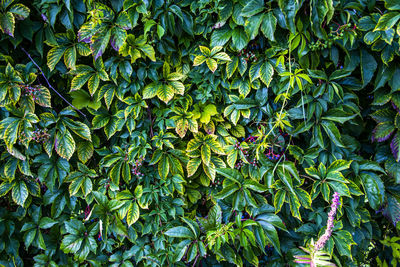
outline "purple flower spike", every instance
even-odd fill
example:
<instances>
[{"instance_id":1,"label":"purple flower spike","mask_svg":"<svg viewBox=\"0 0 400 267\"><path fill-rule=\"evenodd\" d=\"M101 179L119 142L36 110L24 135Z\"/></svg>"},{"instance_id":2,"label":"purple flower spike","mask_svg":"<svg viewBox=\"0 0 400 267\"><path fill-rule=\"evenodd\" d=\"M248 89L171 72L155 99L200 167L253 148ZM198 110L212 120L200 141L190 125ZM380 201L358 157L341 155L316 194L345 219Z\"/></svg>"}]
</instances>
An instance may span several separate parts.
<instances>
[{"instance_id":1,"label":"purple flower spike","mask_svg":"<svg viewBox=\"0 0 400 267\"><path fill-rule=\"evenodd\" d=\"M43 20L43 21L47 22L48 20L48 19L45 14L42 13L41 16Z\"/></svg>"},{"instance_id":2,"label":"purple flower spike","mask_svg":"<svg viewBox=\"0 0 400 267\"><path fill-rule=\"evenodd\" d=\"M323 248L330 237L331 236L334 224L334 220L337 210L337 209L340 204L339 193L335 192L332 199L331 209L328 215L327 225L327 229L326 229L324 234L320 237L315 245L314 250L315 251L317 251Z\"/></svg>"}]
</instances>

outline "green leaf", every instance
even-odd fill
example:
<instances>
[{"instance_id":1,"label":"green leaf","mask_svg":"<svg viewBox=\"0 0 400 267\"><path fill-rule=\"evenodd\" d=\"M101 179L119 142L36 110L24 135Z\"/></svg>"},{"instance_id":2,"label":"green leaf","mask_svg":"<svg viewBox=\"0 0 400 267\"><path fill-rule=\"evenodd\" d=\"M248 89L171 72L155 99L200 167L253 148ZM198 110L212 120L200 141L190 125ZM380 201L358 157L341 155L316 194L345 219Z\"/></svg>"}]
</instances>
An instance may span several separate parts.
<instances>
[{"instance_id":1,"label":"green leaf","mask_svg":"<svg viewBox=\"0 0 400 267\"><path fill-rule=\"evenodd\" d=\"M193 62L193 66L198 66L204 63L205 62L207 58L206 57L202 55L199 55L195 57Z\"/></svg>"},{"instance_id":2,"label":"green leaf","mask_svg":"<svg viewBox=\"0 0 400 267\"><path fill-rule=\"evenodd\" d=\"M366 193L368 200L369 203L372 208L376 210L381 206L384 200L385 196L384 186L382 181L378 175L372 172L362 172L360 175L363 184L364 190Z\"/></svg>"},{"instance_id":3,"label":"green leaf","mask_svg":"<svg viewBox=\"0 0 400 267\"><path fill-rule=\"evenodd\" d=\"M232 30L228 27L223 29L213 31L212 35L211 36L211 47L222 46L224 46L231 38L232 34Z\"/></svg>"},{"instance_id":4,"label":"green leaf","mask_svg":"<svg viewBox=\"0 0 400 267\"><path fill-rule=\"evenodd\" d=\"M342 110L338 108L331 108L333 109L329 109L328 112L326 112L322 118L322 119L327 120L343 123L352 119L357 115L355 114L351 114L347 113Z\"/></svg>"},{"instance_id":5,"label":"green leaf","mask_svg":"<svg viewBox=\"0 0 400 267\"><path fill-rule=\"evenodd\" d=\"M12 198L15 203L21 206L24 206L24 204L29 194L28 189L25 182L23 181L17 181L14 185L12 189Z\"/></svg>"},{"instance_id":6,"label":"green leaf","mask_svg":"<svg viewBox=\"0 0 400 267\"><path fill-rule=\"evenodd\" d=\"M335 161L331 163L331 164L328 168L327 172L340 172L340 171L348 169L350 166L352 161L340 160L335 160Z\"/></svg>"},{"instance_id":7,"label":"green leaf","mask_svg":"<svg viewBox=\"0 0 400 267\"><path fill-rule=\"evenodd\" d=\"M286 197L286 191L282 190L278 190L274 196L274 201L275 213L278 213L281 209L285 201Z\"/></svg>"},{"instance_id":8,"label":"green leaf","mask_svg":"<svg viewBox=\"0 0 400 267\"><path fill-rule=\"evenodd\" d=\"M220 52L211 57L214 59L225 61L231 61L231 59L227 53L223 52Z\"/></svg>"},{"instance_id":9,"label":"green leaf","mask_svg":"<svg viewBox=\"0 0 400 267\"><path fill-rule=\"evenodd\" d=\"M159 98L160 99L167 104L173 97L174 95L175 90L172 87L172 86L165 84L158 86L157 95Z\"/></svg>"},{"instance_id":10,"label":"green leaf","mask_svg":"<svg viewBox=\"0 0 400 267\"><path fill-rule=\"evenodd\" d=\"M74 46L65 50L64 57L64 62L67 67L73 70L75 69L76 55L76 51L75 46Z\"/></svg>"},{"instance_id":11,"label":"green leaf","mask_svg":"<svg viewBox=\"0 0 400 267\"><path fill-rule=\"evenodd\" d=\"M170 237L183 238L195 239L195 237L193 233L189 228L182 226L176 226L178 227L174 227L166 231L164 234Z\"/></svg>"},{"instance_id":12,"label":"green leaf","mask_svg":"<svg viewBox=\"0 0 400 267\"><path fill-rule=\"evenodd\" d=\"M266 62L261 66L260 73L260 78L264 84L268 87L269 87L270 83L272 80L272 79L274 72L273 66L268 62Z\"/></svg>"},{"instance_id":13,"label":"green leaf","mask_svg":"<svg viewBox=\"0 0 400 267\"><path fill-rule=\"evenodd\" d=\"M29 16L30 10L29 8L22 4L17 3L17 4L12 5L12 6L9 11L14 14L14 15L18 20L22 20L27 18Z\"/></svg>"},{"instance_id":14,"label":"green leaf","mask_svg":"<svg viewBox=\"0 0 400 267\"><path fill-rule=\"evenodd\" d=\"M44 217L40 219L39 226L42 229L46 229L50 228L54 225L58 223L58 222L48 217Z\"/></svg>"},{"instance_id":15,"label":"green leaf","mask_svg":"<svg viewBox=\"0 0 400 267\"><path fill-rule=\"evenodd\" d=\"M255 63L257 64L252 64L249 70L250 81L252 82L256 79L260 77L261 65L263 64L259 63Z\"/></svg>"},{"instance_id":16,"label":"green leaf","mask_svg":"<svg viewBox=\"0 0 400 267\"><path fill-rule=\"evenodd\" d=\"M250 17L260 12L265 9L264 0L250 0L244 7L241 12L241 15L245 17Z\"/></svg>"},{"instance_id":17,"label":"green leaf","mask_svg":"<svg viewBox=\"0 0 400 267\"><path fill-rule=\"evenodd\" d=\"M51 72L55 67L56 65L60 60L64 54L65 51L67 50L66 47L62 46L58 47L55 47L49 50L48 54L47 55L47 64ZM67 67L69 66L66 63Z\"/></svg>"},{"instance_id":18,"label":"green leaf","mask_svg":"<svg viewBox=\"0 0 400 267\"><path fill-rule=\"evenodd\" d=\"M91 141L91 136L89 127L85 124L81 122L72 120L70 119L65 119L63 121L67 127L80 137L88 141Z\"/></svg>"},{"instance_id":19,"label":"green leaf","mask_svg":"<svg viewBox=\"0 0 400 267\"><path fill-rule=\"evenodd\" d=\"M51 107L51 97L50 92L46 87L42 86L41 86L37 88L41 91L38 92L40 93L35 96L35 100L34 101L39 105L43 107Z\"/></svg>"},{"instance_id":20,"label":"green leaf","mask_svg":"<svg viewBox=\"0 0 400 267\"><path fill-rule=\"evenodd\" d=\"M156 61L154 48L150 45L148 44L146 44L142 46L139 46L139 49L152 61Z\"/></svg>"},{"instance_id":21,"label":"green leaf","mask_svg":"<svg viewBox=\"0 0 400 267\"><path fill-rule=\"evenodd\" d=\"M389 10L400 10L400 3L396 0L386 0L384 1L385 3L385 7Z\"/></svg>"},{"instance_id":22,"label":"green leaf","mask_svg":"<svg viewBox=\"0 0 400 267\"><path fill-rule=\"evenodd\" d=\"M55 142L55 148L58 155L68 160L71 158L75 150L75 142L71 134L68 130L65 129L65 131L58 131L56 135Z\"/></svg>"},{"instance_id":23,"label":"green leaf","mask_svg":"<svg viewBox=\"0 0 400 267\"><path fill-rule=\"evenodd\" d=\"M192 176L197 170L201 163L201 159L199 158L194 158L189 161L187 165L187 169L188 177Z\"/></svg>"},{"instance_id":24,"label":"green leaf","mask_svg":"<svg viewBox=\"0 0 400 267\"><path fill-rule=\"evenodd\" d=\"M206 63L209 69L213 72L215 72L215 70L216 70L218 66L217 61L211 58L207 58L206 61Z\"/></svg>"},{"instance_id":25,"label":"green leaf","mask_svg":"<svg viewBox=\"0 0 400 267\"><path fill-rule=\"evenodd\" d=\"M334 232L333 237L335 244L336 247L340 254L341 255L348 256L346 257L352 258L351 247L353 244L357 244L353 241L353 238L351 234L347 231L342 230Z\"/></svg>"},{"instance_id":26,"label":"green leaf","mask_svg":"<svg viewBox=\"0 0 400 267\"><path fill-rule=\"evenodd\" d=\"M79 141L77 147L77 154L79 159L82 163L86 163L93 155L94 149L92 142L88 141Z\"/></svg>"},{"instance_id":27,"label":"green leaf","mask_svg":"<svg viewBox=\"0 0 400 267\"><path fill-rule=\"evenodd\" d=\"M371 80L377 67L377 63L372 55L367 52L366 50L361 50L361 54L360 58L361 64L361 72L363 84L363 87L365 87Z\"/></svg>"},{"instance_id":28,"label":"green leaf","mask_svg":"<svg viewBox=\"0 0 400 267\"><path fill-rule=\"evenodd\" d=\"M252 190L259 193L265 192L268 188L267 186L259 184L259 183L253 180L245 180L243 184L244 187Z\"/></svg>"},{"instance_id":29,"label":"green leaf","mask_svg":"<svg viewBox=\"0 0 400 267\"><path fill-rule=\"evenodd\" d=\"M226 65L226 73L228 78L232 77L232 76L236 70L238 66L239 59L236 57L234 57L232 61L229 61Z\"/></svg>"},{"instance_id":30,"label":"green leaf","mask_svg":"<svg viewBox=\"0 0 400 267\"><path fill-rule=\"evenodd\" d=\"M92 39L91 45L90 47L94 56L95 61L96 60L103 55L104 52L110 40L111 36L111 30L105 30L93 36Z\"/></svg>"},{"instance_id":31,"label":"green leaf","mask_svg":"<svg viewBox=\"0 0 400 267\"><path fill-rule=\"evenodd\" d=\"M139 219L140 213L139 207L135 201L133 201L130 205L128 210L127 217L127 222L128 226L131 226L133 224Z\"/></svg>"},{"instance_id":32,"label":"green leaf","mask_svg":"<svg viewBox=\"0 0 400 267\"><path fill-rule=\"evenodd\" d=\"M379 142L381 142L386 141L395 130L395 127L392 122L381 122L383 123L378 123L373 132L373 137Z\"/></svg>"},{"instance_id":33,"label":"green leaf","mask_svg":"<svg viewBox=\"0 0 400 267\"><path fill-rule=\"evenodd\" d=\"M4 137L3 137L8 149L11 150L12 150L13 145L15 144L17 139L21 121L18 119L13 118L13 121L9 123L8 124L5 129L4 133Z\"/></svg>"},{"instance_id":34,"label":"green leaf","mask_svg":"<svg viewBox=\"0 0 400 267\"><path fill-rule=\"evenodd\" d=\"M266 13L263 18L263 20L261 26L261 30L266 38L267 38L271 41L275 41L274 33L276 29L277 20L274 15L272 11L267 13Z\"/></svg>"},{"instance_id":35,"label":"green leaf","mask_svg":"<svg viewBox=\"0 0 400 267\"><path fill-rule=\"evenodd\" d=\"M8 12L0 14L0 28L4 34L6 34L12 37L14 37L15 21L13 14L11 12Z\"/></svg>"},{"instance_id":36,"label":"green leaf","mask_svg":"<svg viewBox=\"0 0 400 267\"><path fill-rule=\"evenodd\" d=\"M334 144L340 147L345 147L341 140L340 132L333 122L325 120L321 122L321 124L329 137Z\"/></svg>"},{"instance_id":37,"label":"green leaf","mask_svg":"<svg viewBox=\"0 0 400 267\"><path fill-rule=\"evenodd\" d=\"M215 195L215 198L219 199L223 199L229 196L235 192L239 190L239 188L237 184L232 184L225 187L219 192Z\"/></svg>"},{"instance_id":38,"label":"green leaf","mask_svg":"<svg viewBox=\"0 0 400 267\"><path fill-rule=\"evenodd\" d=\"M170 166L168 158L166 156L162 156L158 164L158 172L161 178L165 180L169 172Z\"/></svg>"},{"instance_id":39,"label":"green leaf","mask_svg":"<svg viewBox=\"0 0 400 267\"><path fill-rule=\"evenodd\" d=\"M244 49L247 45L249 41L249 39L247 35L244 30L239 27L237 27L233 30L232 37L233 44L236 50L240 50Z\"/></svg>"},{"instance_id":40,"label":"green leaf","mask_svg":"<svg viewBox=\"0 0 400 267\"><path fill-rule=\"evenodd\" d=\"M143 93L143 99L149 99L155 97L157 94L159 87L163 86L155 83L151 83L144 88Z\"/></svg>"},{"instance_id":41,"label":"green leaf","mask_svg":"<svg viewBox=\"0 0 400 267\"><path fill-rule=\"evenodd\" d=\"M398 12L388 12L379 18L379 20L376 26L375 27L374 31L385 31L391 28L397 23L400 18L400 13Z\"/></svg>"},{"instance_id":42,"label":"green leaf","mask_svg":"<svg viewBox=\"0 0 400 267\"><path fill-rule=\"evenodd\" d=\"M341 196L345 196L350 197L350 193L349 189L345 183L336 181L330 181L329 184L331 188L332 188L334 192L338 192Z\"/></svg>"},{"instance_id":43,"label":"green leaf","mask_svg":"<svg viewBox=\"0 0 400 267\"><path fill-rule=\"evenodd\" d=\"M248 18L245 24L245 31L249 37L250 40L254 40L257 36L259 32L259 29L263 19L264 14L259 14Z\"/></svg>"},{"instance_id":44,"label":"green leaf","mask_svg":"<svg viewBox=\"0 0 400 267\"><path fill-rule=\"evenodd\" d=\"M225 177L234 182L239 184L243 179L242 175L238 171L234 169L224 168L219 168L215 171L219 174Z\"/></svg>"},{"instance_id":45,"label":"green leaf","mask_svg":"<svg viewBox=\"0 0 400 267\"><path fill-rule=\"evenodd\" d=\"M204 46L199 46L199 48L202 54L206 56L206 57L210 57L211 56L211 52L210 49Z\"/></svg>"}]
</instances>

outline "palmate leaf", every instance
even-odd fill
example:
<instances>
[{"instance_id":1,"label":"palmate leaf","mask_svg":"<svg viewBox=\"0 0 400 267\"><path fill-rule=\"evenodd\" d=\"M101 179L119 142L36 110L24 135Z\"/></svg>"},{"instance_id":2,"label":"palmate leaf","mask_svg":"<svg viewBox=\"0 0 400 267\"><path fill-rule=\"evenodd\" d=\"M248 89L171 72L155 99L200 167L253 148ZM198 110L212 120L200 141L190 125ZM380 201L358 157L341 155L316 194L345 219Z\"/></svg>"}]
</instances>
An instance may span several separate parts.
<instances>
[{"instance_id":1,"label":"palmate leaf","mask_svg":"<svg viewBox=\"0 0 400 267\"><path fill-rule=\"evenodd\" d=\"M165 84L158 86L157 93L158 98L160 99L167 104L173 97L175 92L174 88L171 85Z\"/></svg>"},{"instance_id":2,"label":"palmate leaf","mask_svg":"<svg viewBox=\"0 0 400 267\"><path fill-rule=\"evenodd\" d=\"M273 66L268 62L266 62L261 66L260 73L260 78L263 83L268 87L269 87L270 83L272 80L274 72Z\"/></svg>"},{"instance_id":3,"label":"palmate leaf","mask_svg":"<svg viewBox=\"0 0 400 267\"><path fill-rule=\"evenodd\" d=\"M21 180L19 181L17 181L12 188L12 198L15 203L21 206L24 206L24 204L29 194L28 188L25 182Z\"/></svg>"},{"instance_id":4,"label":"palmate leaf","mask_svg":"<svg viewBox=\"0 0 400 267\"><path fill-rule=\"evenodd\" d=\"M16 19L21 20L25 19L29 16L30 10L29 8L22 4L17 3L17 4L12 5L9 11L10 12L14 15Z\"/></svg>"},{"instance_id":5,"label":"palmate leaf","mask_svg":"<svg viewBox=\"0 0 400 267\"><path fill-rule=\"evenodd\" d=\"M111 30L105 30L103 31L98 33L92 37L92 38L91 46L90 47L94 56L95 60L96 60L101 56L102 56L110 40L111 36Z\"/></svg>"},{"instance_id":6,"label":"palmate leaf","mask_svg":"<svg viewBox=\"0 0 400 267\"><path fill-rule=\"evenodd\" d=\"M137 47L152 61L156 61L154 48L150 45L148 44L144 44L144 45Z\"/></svg>"},{"instance_id":7,"label":"palmate leaf","mask_svg":"<svg viewBox=\"0 0 400 267\"><path fill-rule=\"evenodd\" d=\"M215 70L216 70L218 66L217 61L211 58L207 58L206 61L206 63L209 69L213 72L215 72Z\"/></svg>"},{"instance_id":8,"label":"palmate leaf","mask_svg":"<svg viewBox=\"0 0 400 267\"><path fill-rule=\"evenodd\" d=\"M400 134L398 131L394 136L390 144L391 151L393 155L393 156L398 163L400 160Z\"/></svg>"},{"instance_id":9,"label":"palmate leaf","mask_svg":"<svg viewBox=\"0 0 400 267\"><path fill-rule=\"evenodd\" d=\"M189 127L189 123L187 119L186 119L180 118L182 119L177 120L175 124L176 124L176 128L175 129L177 134L182 138L185 136L187 131Z\"/></svg>"},{"instance_id":10,"label":"palmate leaf","mask_svg":"<svg viewBox=\"0 0 400 267\"><path fill-rule=\"evenodd\" d=\"M93 155L94 150L93 143L89 141L79 141L77 145L77 154L79 159L82 163L86 163Z\"/></svg>"},{"instance_id":11,"label":"palmate leaf","mask_svg":"<svg viewBox=\"0 0 400 267\"><path fill-rule=\"evenodd\" d=\"M39 89L40 89L39 94L36 95L34 101L39 105L45 107L51 107L51 97L49 89L43 86L40 86Z\"/></svg>"},{"instance_id":12,"label":"palmate leaf","mask_svg":"<svg viewBox=\"0 0 400 267\"><path fill-rule=\"evenodd\" d=\"M189 162L187 164L187 169L188 177L192 176L197 170L201 163L202 162L200 158L196 158L189 160Z\"/></svg>"},{"instance_id":13,"label":"palmate leaf","mask_svg":"<svg viewBox=\"0 0 400 267\"><path fill-rule=\"evenodd\" d=\"M9 120L8 125L5 125L4 137L3 135L3 137L8 149L11 150L13 146L16 142L18 135L19 130L21 122L21 120L16 118L9 118L12 120ZM1 122L4 122L8 119L6 119Z\"/></svg>"},{"instance_id":14,"label":"palmate leaf","mask_svg":"<svg viewBox=\"0 0 400 267\"><path fill-rule=\"evenodd\" d=\"M139 219L140 213L139 207L136 201L132 201L129 207L127 214L127 218L126 218L128 226L130 226L136 222Z\"/></svg>"},{"instance_id":15,"label":"palmate leaf","mask_svg":"<svg viewBox=\"0 0 400 267\"><path fill-rule=\"evenodd\" d=\"M381 122L383 123L379 123L375 128L373 132L373 140L377 140L379 142L383 142L389 139L392 134L393 134L395 130L395 126L390 122Z\"/></svg>"},{"instance_id":16,"label":"palmate leaf","mask_svg":"<svg viewBox=\"0 0 400 267\"><path fill-rule=\"evenodd\" d=\"M203 55L198 55L200 56L196 56L194 59L193 66L198 66L202 64L206 61L207 58L204 56Z\"/></svg>"},{"instance_id":17,"label":"palmate leaf","mask_svg":"<svg viewBox=\"0 0 400 267\"><path fill-rule=\"evenodd\" d=\"M53 70L64 54L67 49L66 47L62 46L59 46L51 48L47 55L47 65L51 71L52 70ZM68 58L68 63L71 63L69 62L73 60L69 58ZM71 64L66 64L67 66ZM75 62L74 60L74 64L75 66ZM68 53L71 54L71 52ZM65 58L67 58L66 55Z\"/></svg>"},{"instance_id":18,"label":"palmate leaf","mask_svg":"<svg viewBox=\"0 0 400 267\"><path fill-rule=\"evenodd\" d=\"M147 99L155 97L157 94L157 93L160 86L163 86L156 83L151 83L144 88L143 93L143 99Z\"/></svg>"},{"instance_id":19,"label":"palmate leaf","mask_svg":"<svg viewBox=\"0 0 400 267\"><path fill-rule=\"evenodd\" d=\"M183 238L194 239L195 237L193 233L189 228L182 226L176 226L178 227L174 227L165 232L164 234L170 237Z\"/></svg>"},{"instance_id":20,"label":"palmate leaf","mask_svg":"<svg viewBox=\"0 0 400 267\"><path fill-rule=\"evenodd\" d=\"M264 15L263 20L261 24L261 30L265 37L269 39L270 41L274 41L275 39L274 35L276 28L277 20L273 13L274 12L269 12Z\"/></svg>"},{"instance_id":21,"label":"palmate leaf","mask_svg":"<svg viewBox=\"0 0 400 267\"><path fill-rule=\"evenodd\" d=\"M162 179L166 179L170 170L170 164L167 156L163 155L159 161L158 164L158 172L160 176Z\"/></svg>"},{"instance_id":22,"label":"palmate leaf","mask_svg":"<svg viewBox=\"0 0 400 267\"><path fill-rule=\"evenodd\" d=\"M64 64L69 68L74 70L75 69L76 55L76 50L75 46L68 48L65 50L64 57Z\"/></svg>"},{"instance_id":23,"label":"palmate leaf","mask_svg":"<svg viewBox=\"0 0 400 267\"><path fill-rule=\"evenodd\" d=\"M13 14L11 12L8 12L0 14L0 28L4 34L14 37L15 21Z\"/></svg>"},{"instance_id":24,"label":"palmate leaf","mask_svg":"<svg viewBox=\"0 0 400 267\"><path fill-rule=\"evenodd\" d=\"M58 155L68 160L71 158L75 150L75 141L71 134L68 130L65 129L65 131L58 131L55 138L55 149Z\"/></svg>"}]
</instances>

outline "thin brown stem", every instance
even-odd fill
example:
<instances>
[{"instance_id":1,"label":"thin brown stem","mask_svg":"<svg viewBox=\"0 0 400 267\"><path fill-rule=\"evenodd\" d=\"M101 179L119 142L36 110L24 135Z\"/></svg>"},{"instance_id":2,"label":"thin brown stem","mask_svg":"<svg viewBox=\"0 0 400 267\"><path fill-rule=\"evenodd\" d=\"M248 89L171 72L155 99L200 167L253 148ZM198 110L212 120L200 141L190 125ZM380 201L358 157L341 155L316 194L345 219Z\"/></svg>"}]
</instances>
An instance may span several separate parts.
<instances>
[{"instance_id":1,"label":"thin brown stem","mask_svg":"<svg viewBox=\"0 0 400 267\"><path fill-rule=\"evenodd\" d=\"M23 48L20 49L28 56L28 57L37 68L38 68L46 82L49 87L50 88L62 99L70 106L83 116L86 118L87 118L85 114L73 105L67 100L51 85L49 81L45 75L43 71L40 67L33 59L29 53Z\"/></svg>"}]
</instances>

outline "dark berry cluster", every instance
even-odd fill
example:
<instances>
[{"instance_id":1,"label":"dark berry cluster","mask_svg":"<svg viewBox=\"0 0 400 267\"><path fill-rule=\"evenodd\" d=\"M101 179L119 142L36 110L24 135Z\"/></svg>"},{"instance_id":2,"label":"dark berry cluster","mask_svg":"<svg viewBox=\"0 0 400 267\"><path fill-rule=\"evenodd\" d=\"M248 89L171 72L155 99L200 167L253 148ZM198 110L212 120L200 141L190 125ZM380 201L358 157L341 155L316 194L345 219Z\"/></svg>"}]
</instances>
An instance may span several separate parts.
<instances>
[{"instance_id":1,"label":"dark berry cluster","mask_svg":"<svg viewBox=\"0 0 400 267\"><path fill-rule=\"evenodd\" d=\"M279 160L281 156L282 155L278 153L276 154L275 155L273 148L270 148L266 154L265 154L268 159L273 160Z\"/></svg>"},{"instance_id":2,"label":"dark berry cluster","mask_svg":"<svg viewBox=\"0 0 400 267\"><path fill-rule=\"evenodd\" d=\"M238 169L239 169L244 166L245 163L241 160L240 160L235 164L235 168Z\"/></svg>"},{"instance_id":3,"label":"dark berry cluster","mask_svg":"<svg viewBox=\"0 0 400 267\"><path fill-rule=\"evenodd\" d=\"M216 178L215 179L212 183L211 181L211 187L215 187L215 188L221 185L222 185L222 179Z\"/></svg>"},{"instance_id":4,"label":"dark berry cluster","mask_svg":"<svg viewBox=\"0 0 400 267\"><path fill-rule=\"evenodd\" d=\"M139 177L143 177L144 175L144 174L140 172L140 168L142 165L143 161L143 157L142 157L138 159L137 159L134 164L134 166L132 166L132 173L137 176Z\"/></svg>"},{"instance_id":5,"label":"dark berry cluster","mask_svg":"<svg viewBox=\"0 0 400 267\"><path fill-rule=\"evenodd\" d=\"M19 142L21 143L25 143L30 140L32 140L38 143L45 143L50 138L50 134L47 131L47 129L36 129L38 130L34 130L31 137L26 136L25 132L21 132L19 136Z\"/></svg>"},{"instance_id":6,"label":"dark berry cluster","mask_svg":"<svg viewBox=\"0 0 400 267\"><path fill-rule=\"evenodd\" d=\"M107 191L110 187L110 181L108 178L105 184L105 187Z\"/></svg>"},{"instance_id":7,"label":"dark berry cluster","mask_svg":"<svg viewBox=\"0 0 400 267\"><path fill-rule=\"evenodd\" d=\"M242 50L240 50L238 56L243 56L244 58L247 62L250 61L255 62L257 61L257 57L256 57L255 53L254 53L251 51L244 49Z\"/></svg>"},{"instance_id":8,"label":"dark berry cluster","mask_svg":"<svg viewBox=\"0 0 400 267\"><path fill-rule=\"evenodd\" d=\"M235 150L240 150L245 158L246 160L247 161L240 160L235 164L235 168L238 169L239 169L244 166L245 163L248 162L253 166L256 167L258 162L256 158L255 158L251 161L247 160L247 159L249 156L249 151L241 147L241 142L237 142L234 146ZM255 144L258 138L258 137L250 135L246 138L242 138L242 142L251 143Z\"/></svg>"},{"instance_id":9,"label":"dark berry cluster","mask_svg":"<svg viewBox=\"0 0 400 267\"><path fill-rule=\"evenodd\" d=\"M279 151L275 151L274 149L274 146L273 146L269 148L267 153L265 154L268 159L271 160L279 160L285 153L285 149L281 148L283 147L278 147L277 150ZM280 128L279 130L279 134L277 137L281 136L286 139L289 135L290 134L283 132Z\"/></svg>"},{"instance_id":10,"label":"dark berry cluster","mask_svg":"<svg viewBox=\"0 0 400 267\"><path fill-rule=\"evenodd\" d=\"M247 157L249 152L243 148L241 147L239 142L237 142L234 147L236 151L238 148L243 154L243 155Z\"/></svg>"},{"instance_id":11,"label":"dark berry cluster","mask_svg":"<svg viewBox=\"0 0 400 267\"><path fill-rule=\"evenodd\" d=\"M241 139L243 140L241 141L248 142L255 144L258 138L257 136L253 136L252 135L248 136L245 140L245 138Z\"/></svg>"},{"instance_id":12,"label":"dark berry cluster","mask_svg":"<svg viewBox=\"0 0 400 267\"><path fill-rule=\"evenodd\" d=\"M262 46L257 42L258 43L254 42L248 45L249 50L258 50L262 48Z\"/></svg>"},{"instance_id":13,"label":"dark berry cluster","mask_svg":"<svg viewBox=\"0 0 400 267\"><path fill-rule=\"evenodd\" d=\"M250 219L255 219L251 216L250 215L250 214L245 211L244 211L241 217L241 219L242 221Z\"/></svg>"},{"instance_id":14,"label":"dark berry cluster","mask_svg":"<svg viewBox=\"0 0 400 267\"><path fill-rule=\"evenodd\" d=\"M256 158L254 158L250 163L252 166L257 167L257 164L258 162Z\"/></svg>"},{"instance_id":15,"label":"dark berry cluster","mask_svg":"<svg viewBox=\"0 0 400 267\"><path fill-rule=\"evenodd\" d=\"M40 86L21 85L20 85L20 87L24 90L23 95L28 96L32 96L33 100L36 100L38 96L41 92L41 90Z\"/></svg>"},{"instance_id":16,"label":"dark berry cluster","mask_svg":"<svg viewBox=\"0 0 400 267\"><path fill-rule=\"evenodd\" d=\"M88 218L89 214L90 216L91 211L90 207L88 204L84 212L84 219Z\"/></svg>"}]
</instances>

